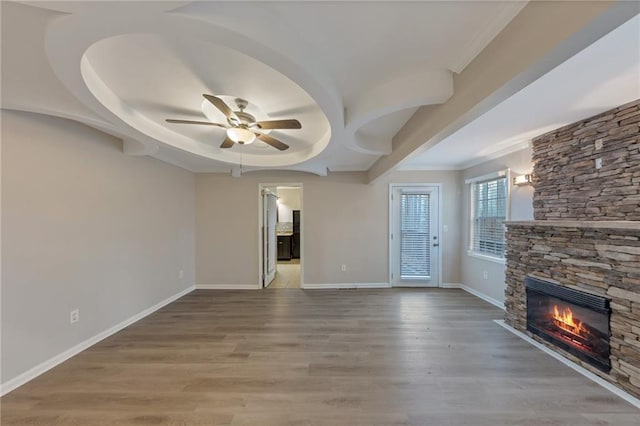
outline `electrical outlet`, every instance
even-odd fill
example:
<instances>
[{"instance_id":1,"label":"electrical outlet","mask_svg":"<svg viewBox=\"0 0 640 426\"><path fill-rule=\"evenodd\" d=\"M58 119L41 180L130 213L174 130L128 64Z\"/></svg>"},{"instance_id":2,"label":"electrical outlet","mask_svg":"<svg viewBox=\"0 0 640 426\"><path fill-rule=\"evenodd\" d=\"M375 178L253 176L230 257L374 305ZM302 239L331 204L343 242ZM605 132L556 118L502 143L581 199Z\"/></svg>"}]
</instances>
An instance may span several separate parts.
<instances>
[{"instance_id":1,"label":"electrical outlet","mask_svg":"<svg viewBox=\"0 0 640 426\"><path fill-rule=\"evenodd\" d=\"M79 313L79 309L75 309L70 312L70 324L72 324L78 322L80 319Z\"/></svg>"},{"instance_id":2,"label":"electrical outlet","mask_svg":"<svg viewBox=\"0 0 640 426\"><path fill-rule=\"evenodd\" d=\"M602 158L600 157L595 159L595 167L596 169L600 169L602 166Z\"/></svg>"},{"instance_id":3,"label":"electrical outlet","mask_svg":"<svg viewBox=\"0 0 640 426\"><path fill-rule=\"evenodd\" d=\"M181 279L184 277L184 270L180 270L178 274L178 278Z\"/></svg>"},{"instance_id":4,"label":"electrical outlet","mask_svg":"<svg viewBox=\"0 0 640 426\"><path fill-rule=\"evenodd\" d=\"M346 271L346 266L347 265L343 264L341 266L341 271L344 272Z\"/></svg>"},{"instance_id":5,"label":"electrical outlet","mask_svg":"<svg viewBox=\"0 0 640 426\"><path fill-rule=\"evenodd\" d=\"M483 271L483 276L484 280L488 280L488 271Z\"/></svg>"}]
</instances>

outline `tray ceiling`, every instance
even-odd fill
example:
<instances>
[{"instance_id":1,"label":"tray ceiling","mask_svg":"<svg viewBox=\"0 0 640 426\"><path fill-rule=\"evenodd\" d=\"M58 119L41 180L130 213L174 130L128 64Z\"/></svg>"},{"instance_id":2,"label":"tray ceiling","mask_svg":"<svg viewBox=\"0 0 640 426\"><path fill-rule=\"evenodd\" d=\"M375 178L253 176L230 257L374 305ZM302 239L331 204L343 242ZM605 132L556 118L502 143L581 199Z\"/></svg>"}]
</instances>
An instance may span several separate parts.
<instances>
[{"instance_id":1,"label":"tray ceiling","mask_svg":"<svg viewBox=\"0 0 640 426\"><path fill-rule=\"evenodd\" d=\"M303 170L325 175L328 170L367 170L376 159L391 151L391 138L419 106L443 103L453 95L453 72L460 72L526 4L522 2L37 2L24 4L3 2L3 107L49 114L80 121L123 138L125 153L153 156L195 171L229 172L243 162L247 167ZM244 98L256 105L272 119L295 118L304 124L301 130L275 130L270 133L292 147L282 153L260 143L223 150L219 148L224 132L213 128L181 127L164 122L165 118L207 120L202 109L202 93Z\"/></svg>"},{"instance_id":2,"label":"tray ceiling","mask_svg":"<svg viewBox=\"0 0 640 426\"><path fill-rule=\"evenodd\" d=\"M121 138L126 155L148 155L196 172L237 172L241 163L248 170L271 169L304 171L323 175L330 171L367 171L376 161L392 151L392 139L420 107L445 103L455 94L454 75L461 72L525 6L527 2L466 1L444 2L244 2L153 2L2 2L2 107L57 116L81 122ZM637 16L421 154L406 159L400 167L407 169L461 169L522 147L534 135L640 97L640 20ZM231 103L236 96L247 100L269 119L298 118L303 128L267 132L291 146L282 153L261 142L221 150L225 130L207 126L189 126L166 123L165 118L226 121L203 100L202 93L224 96Z\"/></svg>"}]
</instances>

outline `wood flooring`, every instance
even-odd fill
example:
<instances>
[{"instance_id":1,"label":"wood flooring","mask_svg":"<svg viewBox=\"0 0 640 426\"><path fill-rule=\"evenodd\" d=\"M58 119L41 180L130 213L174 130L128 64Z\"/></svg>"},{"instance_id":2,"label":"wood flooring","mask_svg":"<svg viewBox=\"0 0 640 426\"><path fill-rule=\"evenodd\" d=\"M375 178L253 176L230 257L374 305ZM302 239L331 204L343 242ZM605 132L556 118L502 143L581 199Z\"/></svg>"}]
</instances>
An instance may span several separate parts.
<instances>
[{"instance_id":1,"label":"wood flooring","mask_svg":"<svg viewBox=\"0 0 640 426\"><path fill-rule=\"evenodd\" d=\"M429 289L329 290L274 289L259 291L195 291L85 351L2 398L1 425L91 426L98 425L250 425L263 426L406 425L463 426L640 425L640 411L492 322L502 317L503 312L460 290Z\"/></svg>"},{"instance_id":2,"label":"wood flooring","mask_svg":"<svg viewBox=\"0 0 640 426\"><path fill-rule=\"evenodd\" d=\"M292 262L282 262L277 264L277 272L275 277L271 284L267 287L270 289L279 288L300 288L300 265L297 259Z\"/></svg>"}]
</instances>

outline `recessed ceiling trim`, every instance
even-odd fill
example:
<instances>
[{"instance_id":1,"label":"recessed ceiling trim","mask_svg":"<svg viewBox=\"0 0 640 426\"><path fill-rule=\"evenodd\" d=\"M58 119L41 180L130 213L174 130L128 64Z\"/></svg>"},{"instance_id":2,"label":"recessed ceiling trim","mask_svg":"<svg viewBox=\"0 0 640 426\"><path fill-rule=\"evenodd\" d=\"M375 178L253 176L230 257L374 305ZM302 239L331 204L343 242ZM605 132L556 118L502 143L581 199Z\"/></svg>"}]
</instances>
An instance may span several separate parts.
<instances>
[{"instance_id":1,"label":"recessed ceiling trim","mask_svg":"<svg viewBox=\"0 0 640 426\"><path fill-rule=\"evenodd\" d=\"M177 15L157 14L143 14L135 19L119 20L116 25L105 25L114 22L105 17L90 13L68 16L52 23L46 35L46 47L54 71L60 79L83 103L110 122L121 132L154 150L156 140L166 143L171 139L171 145L184 151L223 163L238 164L241 160L246 166L285 167L305 161L322 152L332 138L330 128L309 148L292 153L267 156L233 152L217 152L210 147L201 145L188 138L147 119L131 109L104 84L85 56L91 46L110 37L130 33L141 33L189 36L199 39L221 39L235 48L241 46L240 52L259 50L264 53L269 48L226 29L217 28L199 21ZM318 88L311 76L305 75L306 88L316 86L315 93L310 94L323 111L328 107L333 110L334 121L338 117L342 120L341 114L335 114L342 108L335 108L331 99L332 88ZM290 61L275 55L279 62L280 67L301 75L300 69Z\"/></svg>"},{"instance_id":2,"label":"recessed ceiling trim","mask_svg":"<svg viewBox=\"0 0 640 426\"><path fill-rule=\"evenodd\" d=\"M347 105L345 117L345 126L351 137L345 138L345 142L353 150L367 154L386 155L390 153L392 148L391 140L372 139L362 135L358 135L358 131L368 123L386 115L399 111L419 106L443 103L453 95L453 78L451 72L444 70L435 70L420 67L406 70L389 77L384 81L378 81L360 96Z\"/></svg>"},{"instance_id":3,"label":"recessed ceiling trim","mask_svg":"<svg viewBox=\"0 0 640 426\"><path fill-rule=\"evenodd\" d=\"M317 165L309 165L298 165L290 167L286 170L291 171L300 172L312 174L323 177L328 175L328 169L325 167ZM245 174L250 173L277 171L280 169L267 168L255 167L242 168L241 170L239 166L234 166L231 171L232 177L240 177Z\"/></svg>"},{"instance_id":4,"label":"recessed ceiling trim","mask_svg":"<svg viewBox=\"0 0 640 426\"><path fill-rule=\"evenodd\" d=\"M358 3L325 5L312 2L275 3L227 2L85 2L56 2L8 4L8 17L3 12L3 36L3 56L10 58L5 86L12 102L22 101L24 110L35 111L40 107L75 111L75 117L66 116L122 138L124 152L131 155L149 155L191 170L230 171L240 148L270 150L260 141L246 147L233 146L226 161L220 161L214 145L225 129L203 126L191 128L167 126L158 114L179 120L207 120L201 116L201 93L228 94L255 102L276 119L303 118L318 104L329 121L332 130L330 148L303 164L352 171L368 170L379 157L391 152L392 138L421 105L442 103L447 97L437 98L425 88L445 72L450 82L452 64L476 49L483 34L492 30L514 4L495 2ZM279 103L279 97L269 98L268 93L282 93L271 84L252 77L251 67L225 66L208 50L212 45L232 49L275 69L303 88L314 100L307 105L297 101ZM130 115L124 120L100 103L82 79L81 57L97 43L117 37L126 37L146 33L160 38L160 43L115 43L87 58L99 78L114 94L113 103ZM302 132L275 131L273 136L307 149L309 139ZM245 149L242 166L288 169L292 166L249 165L250 160ZM238 70L238 84L219 75L233 75ZM36 9L40 7L65 11L65 15ZM388 33L386 28L403 27L406 31ZM179 146L164 144L162 136ZM154 74L153 63L164 72ZM402 139L393 144L402 150ZM58 111L39 111L60 116ZM22 70L38 70L37 75ZM359 25L352 25L357 15Z\"/></svg>"},{"instance_id":5,"label":"recessed ceiling trim","mask_svg":"<svg viewBox=\"0 0 640 426\"><path fill-rule=\"evenodd\" d=\"M2 109L46 115L76 121L104 132L119 137L123 137L123 135L118 133L114 126L107 122L90 116L79 114L73 112L56 110L46 107L36 106L29 104L22 104L2 99Z\"/></svg>"}]
</instances>

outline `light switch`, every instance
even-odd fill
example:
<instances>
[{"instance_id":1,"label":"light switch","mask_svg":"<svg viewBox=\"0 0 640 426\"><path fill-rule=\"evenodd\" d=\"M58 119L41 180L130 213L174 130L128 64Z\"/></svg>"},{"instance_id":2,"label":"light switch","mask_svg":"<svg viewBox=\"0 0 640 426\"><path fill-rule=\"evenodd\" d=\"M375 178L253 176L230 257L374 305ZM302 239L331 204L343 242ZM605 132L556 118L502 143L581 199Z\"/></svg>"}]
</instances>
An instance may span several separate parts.
<instances>
[{"instance_id":1,"label":"light switch","mask_svg":"<svg viewBox=\"0 0 640 426\"><path fill-rule=\"evenodd\" d=\"M448 225L443 225L443 232L446 232L444 233L448 232Z\"/></svg>"},{"instance_id":2,"label":"light switch","mask_svg":"<svg viewBox=\"0 0 640 426\"><path fill-rule=\"evenodd\" d=\"M602 166L602 158L600 157L595 159L595 167L596 169L600 169Z\"/></svg>"}]
</instances>

